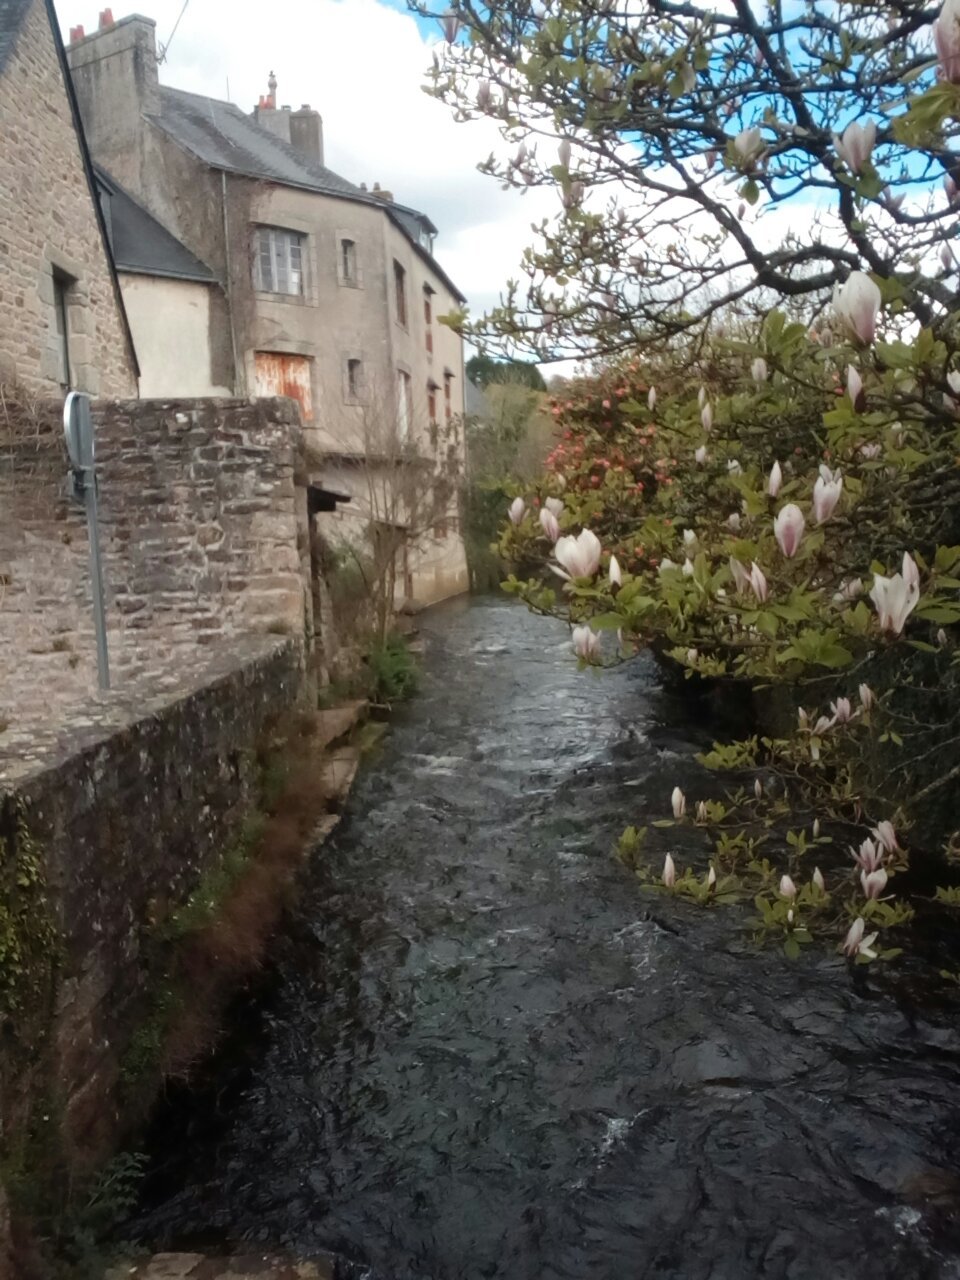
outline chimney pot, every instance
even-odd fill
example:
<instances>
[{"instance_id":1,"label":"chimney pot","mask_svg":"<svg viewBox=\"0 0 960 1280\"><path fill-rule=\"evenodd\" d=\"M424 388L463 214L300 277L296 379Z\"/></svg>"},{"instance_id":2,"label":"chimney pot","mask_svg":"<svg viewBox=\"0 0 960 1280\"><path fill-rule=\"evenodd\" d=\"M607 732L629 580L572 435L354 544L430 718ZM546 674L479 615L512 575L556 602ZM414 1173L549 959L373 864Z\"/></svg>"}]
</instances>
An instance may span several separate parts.
<instances>
[{"instance_id":1,"label":"chimney pot","mask_svg":"<svg viewBox=\"0 0 960 1280\"><path fill-rule=\"evenodd\" d=\"M281 109L286 112L291 112L292 108L289 104L284 104Z\"/></svg>"},{"instance_id":2,"label":"chimney pot","mask_svg":"<svg viewBox=\"0 0 960 1280\"><path fill-rule=\"evenodd\" d=\"M85 33L83 25L80 25L70 28L70 45L77 43L85 38Z\"/></svg>"},{"instance_id":3,"label":"chimney pot","mask_svg":"<svg viewBox=\"0 0 960 1280\"><path fill-rule=\"evenodd\" d=\"M99 19L99 30L103 31L115 25L112 12L112 8L106 8L100 12Z\"/></svg>"}]
</instances>

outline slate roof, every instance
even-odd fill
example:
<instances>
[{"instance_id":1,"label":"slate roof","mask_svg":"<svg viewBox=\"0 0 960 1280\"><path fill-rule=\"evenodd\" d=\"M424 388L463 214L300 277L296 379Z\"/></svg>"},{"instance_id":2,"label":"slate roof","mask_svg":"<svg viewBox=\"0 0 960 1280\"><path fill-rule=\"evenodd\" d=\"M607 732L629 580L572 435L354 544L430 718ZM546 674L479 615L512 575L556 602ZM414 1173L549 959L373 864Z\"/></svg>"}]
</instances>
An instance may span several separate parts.
<instances>
[{"instance_id":1,"label":"slate roof","mask_svg":"<svg viewBox=\"0 0 960 1280\"><path fill-rule=\"evenodd\" d=\"M18 31L32 0L0 0L0 72L2 72L7 57L14 44Z\"/></svg>"},{"instance_id":2,"label":"slate roof","mask_svg":"<svg viewBox=\"0 0 960 1280\"><path fill-rule=\"evenodd\" d=\"M117 268L124 272L206 283L216 282L215 274L207 265L197 258L104 170L99 166L95 166L97 181L108 194L106 213L107 228Z\"/></svg>"},{"instance_id":3,"label":"slate roof","mask_svg":"<svg viewBox=\"0 0 960 1280\"><path fill-rule=\"evenodd\" d=\"M374 206L383 210L410 241L420 257L426 261L461 302L466 299L420 242L420 225L435 233L436 229L427 217L412 209L380 200L322 165L311 162L233 104L161 85L160 90L161 111L147 118L211 168Z\"/></svg>"}]
</instances>

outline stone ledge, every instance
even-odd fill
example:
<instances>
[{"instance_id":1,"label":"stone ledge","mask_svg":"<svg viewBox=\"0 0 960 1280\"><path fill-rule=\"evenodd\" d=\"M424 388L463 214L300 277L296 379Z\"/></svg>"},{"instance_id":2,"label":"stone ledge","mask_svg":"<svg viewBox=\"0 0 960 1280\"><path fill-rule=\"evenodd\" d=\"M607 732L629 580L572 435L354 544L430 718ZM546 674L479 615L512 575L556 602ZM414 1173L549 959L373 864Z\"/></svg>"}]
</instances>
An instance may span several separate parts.
<instances>
[{"instance_id":1,"label":"stone ledge","mask_svg":"<svg viewBox=\"0 0 960 1280\"><path fill-rule=\"evenodd\" d=\"M179 1254L168 1253L156 1255L150 1259L113 1266L106 1274L103 1280L334 1280L333 1259L329 1257L303 1261L268 1255L237 1255L218 1259L195 1254Z\"/></svg>"}]
</instances>

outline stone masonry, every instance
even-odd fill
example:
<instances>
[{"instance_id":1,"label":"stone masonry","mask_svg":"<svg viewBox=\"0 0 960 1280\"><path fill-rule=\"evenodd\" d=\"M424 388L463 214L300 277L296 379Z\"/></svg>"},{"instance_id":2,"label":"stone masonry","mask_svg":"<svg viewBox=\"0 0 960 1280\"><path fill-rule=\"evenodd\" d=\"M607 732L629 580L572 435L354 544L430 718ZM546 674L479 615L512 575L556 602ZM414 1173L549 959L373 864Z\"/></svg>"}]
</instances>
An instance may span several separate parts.
<instances>
[{"instance_id":1,"label":"stone masonry","mask_svg":"<svg viewBox=\"0 0 960 1280\"><path fill-rule=\"evenodd\" d=\"M185 666L247 634L285 634L312 646L312 606L306 490L299 472L299 415L291 400L104 403L94 407L111 669L115 691L175 686ZM0 422L0 757L0 781L30 767L69 726L93 717L106 703L98 696L88 561L88 538L83 508L69 496L63 439L55 420L8 417Z\"/></svg>"},{"instance_id":2,"label":"stone masonry","mask_svg":"<svg viewBox=\"0 0 960 1280\"><path fill-rule=\"evenodd\" d=\"M0 289L0 378L18 380L30 393L57 394L62 380L54 301L54 271L68 280L68 323L73 385L96 396L136 396L135 358L122 320L122 306L110 269L90 190L45 0L33 0L0 73Z\"/></svg>"}]
</instances>

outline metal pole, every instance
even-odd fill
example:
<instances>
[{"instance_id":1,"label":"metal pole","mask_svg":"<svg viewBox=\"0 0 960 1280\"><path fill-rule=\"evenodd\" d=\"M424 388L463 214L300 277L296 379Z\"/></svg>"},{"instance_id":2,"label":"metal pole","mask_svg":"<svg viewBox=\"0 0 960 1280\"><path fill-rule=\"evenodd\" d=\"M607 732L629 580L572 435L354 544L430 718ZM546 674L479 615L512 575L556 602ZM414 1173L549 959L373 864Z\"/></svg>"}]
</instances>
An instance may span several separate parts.
<instances>
[{"instance_id":1,"label":"metal pole","mask_svg":"<svg viewBox=\"0 0 960 1280\"><path fill-rule=\"evenodd\" d=\"M94 469L84 469L84 501L87 515L94 621L96 638L99 686L103 690L110 690L110 678L107 642L103 575L99 531L97 484Z\"/></svg>"}]
</instances>

